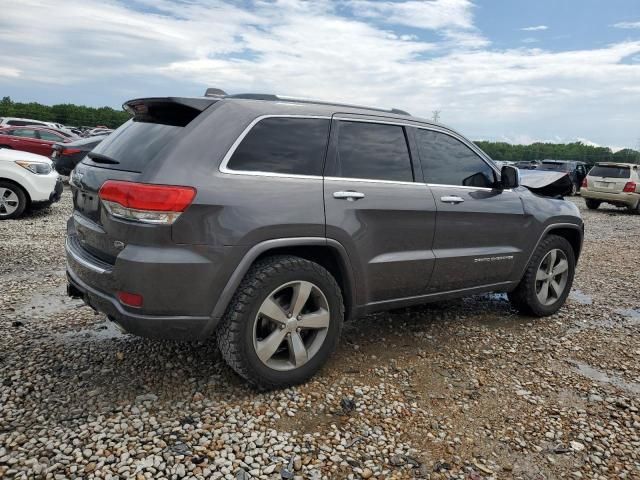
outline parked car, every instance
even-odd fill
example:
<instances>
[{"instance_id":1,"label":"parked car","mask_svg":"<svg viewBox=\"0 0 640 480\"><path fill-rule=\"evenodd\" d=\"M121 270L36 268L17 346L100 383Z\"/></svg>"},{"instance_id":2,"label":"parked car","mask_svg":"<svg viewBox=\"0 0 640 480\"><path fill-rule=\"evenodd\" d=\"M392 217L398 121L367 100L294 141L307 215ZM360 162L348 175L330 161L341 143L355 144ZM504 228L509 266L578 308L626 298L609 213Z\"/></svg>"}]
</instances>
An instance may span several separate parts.
<instances>
[{"instance_id":1,"label":"parked car","mask_svg":"<svg viewBox=\"0 0 640 480\"><path fill-rule=\"evenodd\" d=\"M338 341L344 319L378 311L486 292L507 292L515 308L534 316L552 315L562 306L569 292L582 243L583 224L576 206L572 202L540 196L519 185L517 168L506 166L499 170L479 148L457 132L403 112L253 94L197 98L155 98L131 100L123 106L135 116L97 146L71 173L74 213L69 221L66 244L69 295L81 298L131 334L179 339L206 339L215 331L224 360L238 373L259 388L274 388L304 382L326 362Z\"/></svg>"},{"instance_id":2,"label":"parked car","mask_svg":"<svg viewBox=\"0 0 640 480\"><path fill-rule=\"evenodd\" d=\"M63 190L62 183L50 160L44 156L0 147L0 221L19 217L28 208L32 206L43 206L59 200Z\"/></svg>"},{"instance_id":3,"label":"parked car","mask_svg":"<svg viewBox=\"0 0 640 480\"><path fill-rule=\"evenodd\" d=\"M107 136L96 136L92 137L84 138L67 143L59 143L53 145L51 158L57 171L62 175L68 176L75 167L86 155L89 152L103 140Z\"/></svg>"},{"instance_id":4,"label":"parked car","mask_svg":"<svg viewBox=\"0 0 640 480\"><path fill-rule=\"evenodd\" d=\"M585 162L575 161L558 160L546 159L541 161L536 170L546 170L551 171L566 172L569 176L572 182L572 188L571 195L574 195L579 192L583 181L587 174L586 166Z\"/></svg>"},{"instance_id":5,"label":"parked car","mask_svg":"<svg viewBox=\"0 0 640 480\"><path fill-rule=\"evenodd\" d=\"M108 135L113 132L113 130L105 127L99 127L88 130L86 133L85 131L85 136L89 137L96 136L101 136Z\"/></svg>"},{"instance_id":6,"label":"parked car","mask_svg":"<svg viewBox=\"0 0 640 480\"><path fill-rule=\"evenodd\" d=\"M25 127L11 127L0 129L0 147L3 147L12 149L25 151L49 157L52 152L52 148L55 143L67 143L72 139L53 130L46 128L31 126Z\"/></svg>"},{"instance_id":7,"label":"parked car","mask_svg":"<svg viewBox=\"0 0 640 480\"><path fill-rule=\"evenodd\" d=\"M603 162L595 165L589 172L582 184L581 194L589 209L596 209L603 203L608 203L620 207L624 207L635 213L640 214L640 179L639 166L635 164Z\"/></svg>"},{"instance_id":8,"label":"parked car","mask_svg":"<svg viewBox=\"0 0 640 480\"><path fill-rule=\"evenodd\" d=\"M531 160L529 161L520 161L515 163L515 166L520 169L532 170L538 168L541 162L537 160Z\"/></svg>"},{"instance_id":9,"label":"parked car","mask_svg":"<svg viewBox=\"0 0 640 480\"><path fill-rule=\"evenodd\" d=\"M55 126L51 123L43 121L24 118L12 117L0 117L0 128L12 126L34 126L51 127Z\"/></svg>"}]
</instances>

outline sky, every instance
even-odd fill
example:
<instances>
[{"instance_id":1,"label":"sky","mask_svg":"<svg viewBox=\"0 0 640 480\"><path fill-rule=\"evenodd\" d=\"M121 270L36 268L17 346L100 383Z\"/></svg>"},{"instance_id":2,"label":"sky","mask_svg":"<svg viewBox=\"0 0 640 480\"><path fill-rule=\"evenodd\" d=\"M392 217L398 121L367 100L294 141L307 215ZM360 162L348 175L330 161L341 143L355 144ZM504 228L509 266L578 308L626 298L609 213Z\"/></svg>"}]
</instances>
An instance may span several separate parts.
<instances>
[{"instance_id":1,"label":"sky","mask_svg":"<svg viewBox=\"0 0 640 480\"><path fill-rule=\"evenodd\" d=\"M313 98L407 110L413 115L430 118L439 110L439 120L475 140L497 140L515 143L581 141L614 148L640 148L640 0L317 0L308 2L295 0L0 0L0 97L9 95L13 100L119 107L127 99L148 96L200 96L207 87L218 87L230 93L258 92Z\"/></svg>"}]
</instances>

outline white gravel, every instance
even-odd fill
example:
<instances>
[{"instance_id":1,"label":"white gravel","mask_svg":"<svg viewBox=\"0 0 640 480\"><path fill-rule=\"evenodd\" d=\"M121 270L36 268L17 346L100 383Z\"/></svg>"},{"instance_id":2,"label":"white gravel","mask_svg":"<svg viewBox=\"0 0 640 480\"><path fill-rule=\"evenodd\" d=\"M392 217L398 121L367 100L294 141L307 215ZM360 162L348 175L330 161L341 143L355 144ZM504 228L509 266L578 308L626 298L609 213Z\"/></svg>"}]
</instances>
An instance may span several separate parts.
<instances>
[{"instance_id":1,"label":"white gravel","mask_svg":"<svg viewBox=\"0 0 640 480\"><path fill-rule=\"evenodd\" d=\"M477 480L483 478L640 478L640 305L637 294L640 283L640 218L615 209L583 210L588 235L571 299L558 315L540 320L516 316L502 295L490 295L371 316L347 325L341 347L321 374L304 386L260 395L245 386L224 364L212 343L177 343L152 341L121 334L101 316L64 296L64 227L71 210L68 191L61 202L48 210L35 212L20 220L0 223L0 478L239 478L453 478Z\"/></svg>"}]
</instances>

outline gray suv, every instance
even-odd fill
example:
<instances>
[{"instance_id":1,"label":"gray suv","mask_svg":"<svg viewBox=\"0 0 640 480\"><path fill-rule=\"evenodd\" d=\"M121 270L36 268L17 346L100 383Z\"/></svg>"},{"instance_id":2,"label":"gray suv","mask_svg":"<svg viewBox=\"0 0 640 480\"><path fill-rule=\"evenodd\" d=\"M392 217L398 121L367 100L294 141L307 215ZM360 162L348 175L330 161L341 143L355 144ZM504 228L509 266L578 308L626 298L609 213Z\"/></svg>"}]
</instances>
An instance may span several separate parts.
<instances>
[{"instance_id":1,"label":"gray suv","mask_svg":"<svg viewBox=\"0 0 640 480\"><path fill-rule=\"evenodd\" d=\"M205 339L215 334L225 360L238 373L259 388L277 388L306 381L326 362L339 340L343 321L373 312L486 292L507 292L517 310L533 316L551 315L563 305L571 286L583 236L583 224L576 207L568 201L538 196L519 184L518 170L506 165L501 172L479 148L456 132L402 112L255 94L229 95L219 92L200 98L153 98L130 100L124 106L134 117L109 136L76 167L71 178L74 206L66 240L68 291L134 335L178 339Z\"/></svg>"}]
</instances>

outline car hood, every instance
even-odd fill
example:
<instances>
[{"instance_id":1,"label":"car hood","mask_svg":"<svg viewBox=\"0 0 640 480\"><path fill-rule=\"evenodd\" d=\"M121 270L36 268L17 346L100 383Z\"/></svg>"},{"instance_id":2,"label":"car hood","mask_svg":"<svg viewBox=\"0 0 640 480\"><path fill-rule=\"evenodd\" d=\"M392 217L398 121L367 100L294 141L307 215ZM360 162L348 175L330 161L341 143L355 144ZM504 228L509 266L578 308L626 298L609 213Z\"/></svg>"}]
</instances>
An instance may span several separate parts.
<instances>
[{"instance_id":1,"label":"car hood","mask_svg":"<svg viewBox=\"0 0 640 480\"><path fill-rule=\"evenodd\" d=\"M524 170L520 169L520 184L535 193L543 196L556 197L570 194L572 189L572 182L568 172L561 172L541 170Z\"/></svg>"},{"instance_id":2,"label":"car hood","mask_svg":"<svg viewBox=\"0 0 640 480\"><path fill-rule=\"evenodd\" d=\"M22 151L4 148L0 147L0 161L13 161L20 160L35 161L39 162L52 164L51 160L48 157L40 155Z\"/></svg>"}]
</instances>

